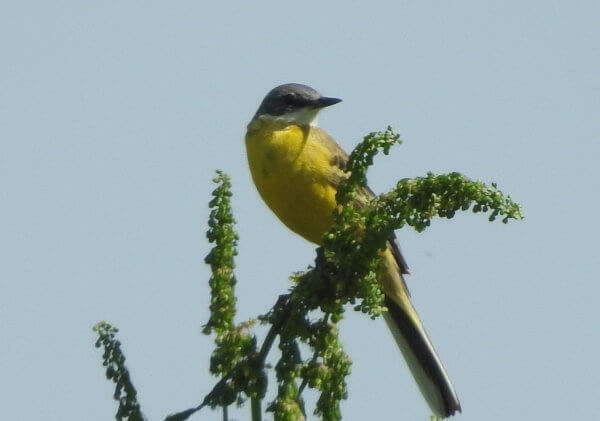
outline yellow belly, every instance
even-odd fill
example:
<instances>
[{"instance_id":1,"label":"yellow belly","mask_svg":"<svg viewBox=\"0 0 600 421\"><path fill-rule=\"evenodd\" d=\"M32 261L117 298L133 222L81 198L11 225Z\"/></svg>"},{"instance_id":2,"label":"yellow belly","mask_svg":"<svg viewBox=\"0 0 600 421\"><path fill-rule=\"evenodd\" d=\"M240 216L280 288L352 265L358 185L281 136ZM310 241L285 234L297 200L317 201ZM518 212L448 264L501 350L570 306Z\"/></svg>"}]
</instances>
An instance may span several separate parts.
<instances>
[{"instance_id":1,"label":"yellow belly","mask_svg":"<svg viewBox=\"0 0 600 421\"><path fill-rule=\"evenodd\" d=\"M322 235L330 228L332 217L336 204L335 198L336 190L331 184L332 174L340 170L331 165L332 152L311 137L311 128L292 125L285 127L265 122L255 122L254 130L249 130L246 136L247 155L253 180L264 201L283 223L292 230L312 242L320 244Z\"/></svg>"},{"instance_id":2,"label":"yellow belly","mask_svg":"<svg viewBox=\"0 0 600 421\"><path fill-rule=\"evenodd\" d=\"M330 227L333 221L333 213L336 206L336 189L330 181L339 179L341 170L331 163L336 160L332 151L320 143L315 136L311 136L311 128L292 125L283 127L268 121L255 121L250 124L246 139L247 156L253 180L262 198L269 207L286 226L306 239L317 244L321 244L323 235ZM382 254L384 262L379 278L385 293L404 309L417 325L422 325L410 302L398 264L388 247Z\"/></svg>"}]
</instances>

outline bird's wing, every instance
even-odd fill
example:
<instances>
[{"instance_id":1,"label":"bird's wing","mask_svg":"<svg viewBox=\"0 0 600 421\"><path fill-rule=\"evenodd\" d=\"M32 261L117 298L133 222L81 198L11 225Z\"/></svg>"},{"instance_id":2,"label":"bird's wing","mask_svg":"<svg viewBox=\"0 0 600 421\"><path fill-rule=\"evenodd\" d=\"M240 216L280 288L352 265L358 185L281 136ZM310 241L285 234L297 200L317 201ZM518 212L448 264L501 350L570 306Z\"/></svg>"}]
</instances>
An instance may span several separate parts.
<instances>
[{"instance_id":1,"label":"bird's wing","mask_svg":"<svg viewBox=\"0 0 600 421\"><path fill-rule=\"evenodd\" d=\"M349 158L347 154L336 141L323 130L317 127L310 127L311 135L320 143L330 151L332 157L330 161L332 166L337 167L338 171L333 171L329 174L328 181L333 187L337 188L343 178L347 162ZM402 274L409 274L409 269L407 264L402 254L395 235L393 232L388 242L390 249L400 268ZM368 186L360 189L355 201L355 205L359 208L371 200L376 196Z\"/></svg>"},{"instance_id":2,"label":"bird's wing","mask_svg":"<svg viewBox=\"0 0 600 421\"><path fill-rule=\"evenodd\" d=\"M461 411L460 403L448 375L427 334L409 298L409 292L402 274L408 273L408 267L402 255L393 233L387 244L391 254L385 253L386 262L385 271L379 277L385 295L385 304L388 310L383 315L400 349L406 360L407 364L421 391L433 412L439 417L444 418ZM336 167L331 172L328 180L333 187L338 187L344 174L344 170L348 160L348 156L336 142L322 130L315 128L312 135L331 152L331 165ZM367 187L358 192L356 206L361 207L376 195ZM388 256L396 262L397 266L388 261Z\"/></svg>"}]
</instances>

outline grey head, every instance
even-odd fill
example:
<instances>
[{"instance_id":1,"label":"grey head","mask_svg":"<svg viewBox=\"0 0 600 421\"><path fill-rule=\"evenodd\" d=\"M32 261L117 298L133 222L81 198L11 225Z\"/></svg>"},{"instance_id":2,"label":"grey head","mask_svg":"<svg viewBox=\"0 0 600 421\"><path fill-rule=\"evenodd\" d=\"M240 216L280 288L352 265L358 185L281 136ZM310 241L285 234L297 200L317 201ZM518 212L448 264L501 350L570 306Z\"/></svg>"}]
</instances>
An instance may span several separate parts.
<instances>
[{"instance_id":1,"label":"grey head","mask_svg":"<svg viewBox=\"0 0 600 421\"><path fill-rule=\"evenodd\" d=\"M255 118L261 115L282 116L304 110L313 110L317 113L320 109L340 102L342 99L325 97L312 88L306 85L295 83L288 83L276 87L269 92L263 100L254 117Z\"/></svg>"}]
</instances>

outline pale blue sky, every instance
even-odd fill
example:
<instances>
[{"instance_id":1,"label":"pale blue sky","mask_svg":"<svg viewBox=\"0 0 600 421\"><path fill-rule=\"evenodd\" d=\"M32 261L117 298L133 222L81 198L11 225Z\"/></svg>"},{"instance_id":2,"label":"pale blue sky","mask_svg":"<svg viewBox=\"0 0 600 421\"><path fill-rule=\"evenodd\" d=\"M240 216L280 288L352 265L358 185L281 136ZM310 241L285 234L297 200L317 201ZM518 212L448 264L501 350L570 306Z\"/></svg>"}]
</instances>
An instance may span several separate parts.
<instances>
[{"instance_id":1,"label":"pale blue sky","mask_svg":"<svg viewBox=\"0 0 600 421\"><path fill-rule=\"evenodd\" d=\"M251 182L243 144L244 129L266 91L283 82L306 82L326 95L345 99L321 115L321 123L348 151L367 133L393 125L406 142L378 161L370 176L371 186L381 193L400 178L456 170L487 182L494 182L524 205L525 221L504 225L470 213L436 222L422 235L405 230L397 233L413 274L407 279L416 305L457 389L464 410L459 420L538 420L590 419L598 412L600 365L598 254L598 168L600 120L600 4L596 1L333 2L5 2L0 7L0 323L0 418L16 420L104 420L114 418L113 387L105 380L91 327L103 318L117 325L142 405L151 421L198 403L215 381L206 374L213 340L199 332L208 315L208 270L202 261L209 248L204 236L214 169L231 174L240 239L237 275L240 321L267 310L288 286L287 275L312 263L315 247L289 232L263 205ZM354 362L343 419L428 420L429 412L383 322L349 311L340 328L346 350ZM204 411L192 419L220 420L219 412ZM233 412L238 420L248 419L247 409Z\"/></svg>"}]
</instances>

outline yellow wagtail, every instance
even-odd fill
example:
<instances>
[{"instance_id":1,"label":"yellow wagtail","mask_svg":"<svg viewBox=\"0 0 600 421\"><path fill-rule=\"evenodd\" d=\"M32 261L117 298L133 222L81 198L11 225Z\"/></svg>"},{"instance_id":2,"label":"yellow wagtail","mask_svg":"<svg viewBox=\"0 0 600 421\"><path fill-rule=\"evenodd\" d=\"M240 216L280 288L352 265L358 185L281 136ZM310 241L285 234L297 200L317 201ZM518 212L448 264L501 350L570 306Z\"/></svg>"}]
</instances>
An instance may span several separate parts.
<instances>
[{"instance_id":1,"label":"yellow wagtail","mask_svg":"<svg viewBox=\"0 0 600 421\"><path fill-rule=\"evenodd\" d=\"M317 126L317 115L322 108L338 103L340 99L321 96L316 90L301 84L291 83L276 87L267 94L247 128L246 141L247 155L253 180L262 198L270 208L287 227L313 243L320 244L322 236L331 226L336 205L336 190L343 176L348 156L332 137ZM411 302L402 275L408 273L408 267L394 238L390 238L389 245L383 256L383 268L378 277L385 295L385 301L388 311L384 313L384 317L425 399L436 416L446 418L461 410L459 401L447 374ZM366 190L355 200L365 202L372 198L373 192Z\"/></svg>"}]
</instances>

